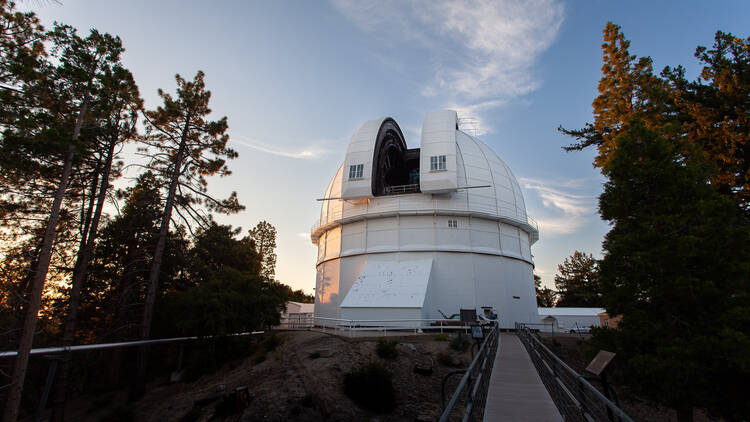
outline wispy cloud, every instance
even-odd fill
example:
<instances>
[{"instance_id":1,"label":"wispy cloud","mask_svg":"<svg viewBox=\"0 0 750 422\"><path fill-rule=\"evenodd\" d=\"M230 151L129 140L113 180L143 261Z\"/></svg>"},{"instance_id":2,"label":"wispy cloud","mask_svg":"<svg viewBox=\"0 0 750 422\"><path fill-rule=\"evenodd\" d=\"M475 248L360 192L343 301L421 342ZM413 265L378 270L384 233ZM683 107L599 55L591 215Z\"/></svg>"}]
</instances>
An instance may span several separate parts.
<instances>
[{"instance_id":1,"label":"wispy cloud","mask_svg":"<svg viewBox=\"0 0 750 422\"><path fill-rule=\"evenodd\" d=\"M483 131L491 130L483 118L486 112L503 104L509 99L525 95L539 88L541 82L534 71L534 66L540 55L553 44L564 18L564 8L559 0L414 0L407 2L396 0L333 0L334 5L340 12L363 30L388 39L389 51L399 51L391 45L398 41L410 47L418 47L427 52L433 74L421 89L422 95L434 98L445 106L452 106L464 116L468 113L479 120Z\"/></svg>"},{"instance_id":2,"label":"wispy cloud","mask_svg":"<svg viewBox=\"0 0 750 422\"><path fill-rule=\"evenodd\" d=\"M519 180L523 187L535 193L540 199L544 209L538 210L539 214L535 217L543 233L547 235L561 235L575 233L583 226L590 217L596 214L596 197L590 194L582 193L594 179L575 179L564 181L551 181L521 177Z\"/></svg>"},{"instance_id":3,"label":"wispy cloud","mask_svg":"<svg viewBox=\"0 0 750 422\"><path fill-rule=\"evenodd\" d=\"M316 159L333 152L333 149L323 146L324 142L316 142L303 147L294 147L287 149L269 144L258 140L247 138L241 136L233 135L231 139L233 143L259 151L270 154L289 158L300 159Z\"/></svg>"}]
</instances>

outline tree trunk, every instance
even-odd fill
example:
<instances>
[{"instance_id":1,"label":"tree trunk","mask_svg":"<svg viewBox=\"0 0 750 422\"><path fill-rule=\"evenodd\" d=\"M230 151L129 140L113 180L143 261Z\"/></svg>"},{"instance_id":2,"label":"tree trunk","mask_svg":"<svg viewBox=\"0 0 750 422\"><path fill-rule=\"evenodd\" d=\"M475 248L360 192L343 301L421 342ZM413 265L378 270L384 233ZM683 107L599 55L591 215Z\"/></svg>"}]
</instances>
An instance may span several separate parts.
<instances>
[{"instance_id":1,"label":"tree trunk","mask_svg":"<svg viewBox=\"0 0 750 422\"><path fill-rule=\"evenodd\" d=\"M176 191L182 171L182 167L187 141L187 135L190 125L191 116L189 111L186 117L178 151L175 162L164 210L152 263L149 273L148 284L141 329L141 340L149 339L153 316L153 312L156 298L158 281L162 259L167 240ZM139 347L138 366L133 386L130 392L130 400L140 398L145 392L146 367L148 355L148 345Z\"/></svg>"},{"instance_id":2,"label":"tree trunk","mask_svg":"<svg viewBox=\"0 0 750 422\"><path fill-rule=\"evenodd\" d=\"M93 251L98 233L98 229L107 192L109 188L109 179L116 143L116 139L110 142L105 161L98 194L91 198L92 203L96 197L96 207L86 231L87 236L82 241L75 266L69 300L68 312L65 323L62 346L72 346L77 322L77 313L80 303L80 296L82 287L85 282L90 261L93 255ZM64 409L67 384L67 379L70 372L71 362L70 352L68 352L63 360L59 371L53 400L54 406L53 421L61 422L64 418Z\"/></svg>"},{"instance_id":3,"label":"tree trunk","mask_svg":"<svg viewBox=\"0 0 750 422\"><path fill-rule=\"evenodd\" d=\"M3 422L14 422L18 419L24 383L39 310L41 303L41 298L47 273L49 268L56 229L59 219L59 213L67 188L73 160L76 150L75 145L71 145L66 152L61 177L52 206L44 235L38 263L32 283L32 293L27 309L23 329L19 343L18 352L13 371L10 390L4 411ZM75 125L73 135L73 143L78 139L86 112L89 98L88 93L84 98Z\"/></svg>"}]
</instances>

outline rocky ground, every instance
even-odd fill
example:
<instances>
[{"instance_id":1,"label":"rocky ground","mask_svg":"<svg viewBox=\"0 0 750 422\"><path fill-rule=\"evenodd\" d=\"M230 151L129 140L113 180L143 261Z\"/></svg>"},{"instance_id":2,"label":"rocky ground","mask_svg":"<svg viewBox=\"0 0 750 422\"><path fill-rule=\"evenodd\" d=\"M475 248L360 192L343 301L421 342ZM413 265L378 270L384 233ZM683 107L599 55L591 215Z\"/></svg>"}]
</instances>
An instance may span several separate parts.
<instances>
[{"instance_id":1,"label":"rocky ground","mask_svg":"<svg viewBox=\"0 0 750 422\"><path fill-rule=\"evenodd\" d=\"M471 351L457 352L449 348L449 341L431 334L386 338L398 341L396 359L379 358L375 350L378 337L360 338L341 337L315 331L285 331L277 333L279 345L270 351L256 348L243 359L226 364L213 374L203 376L195 381L171 383L168 379L158 379L149 384L146 396L135 402L127 402L125 391L110 392L106 397L80 397L65 415L71 420L204 421L350 421L356 420L389 421L435 421L441 413L441 382L444 375L453 370L466 367L471 362ZM379 414L363 410L344 394L343 377L346 372L372 361L378 361L392 373L397 406L391 413ZM460 377L453 377L446 390L449 396Z\"/></svg>"}]
</instances>

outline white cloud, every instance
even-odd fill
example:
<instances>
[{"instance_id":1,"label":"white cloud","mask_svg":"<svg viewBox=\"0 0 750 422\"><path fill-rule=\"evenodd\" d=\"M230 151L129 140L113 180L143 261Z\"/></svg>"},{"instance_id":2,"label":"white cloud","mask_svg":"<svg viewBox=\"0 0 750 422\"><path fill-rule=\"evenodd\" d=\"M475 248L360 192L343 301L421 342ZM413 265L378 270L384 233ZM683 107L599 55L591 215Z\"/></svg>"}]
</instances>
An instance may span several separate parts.
<instances>
[{"instance_id":1,"label":"white cloud","mask_svg":"<svg viewBox=\"0 0 750 422\"><path fill-rule=\"evenodd\" d=\"M434 73L421 89L422 96L434 97L445 106L452 106L463 116L471 116L479 120L483 132L490 130L483 118L484 112L501 105L509 99L525 95L539 88L541 82L535 74L534 66L538 58L554 41L564 19L564 7L558 0L413 0L409 2L394 0L333 0L334 6L345 16L365 31L388 40L389 51L400 51L390 44L400 42L407 47L419 47L427 52Z\"/></svg>"},{"instance_id":2,"label":"white cloud","mask_svg":"<svg viewBox=\"0 0 750 422\"><path fill-rule=\"evenodd\" d=\"M303 148L291 149L285 149L262 142L258 140L246 138L245 137L233 135L231 138L231 142L253 149L270 154L289 158L302 159L316 159L333 151L332 149L321 146L322 142L312 144Z\"/></svg>"},{"instance_id":3,"label":"white cloud","mask_svg":"<svg viewBox=\"0 0 750 422\"><path fill-rule=\"evenodd\" d=\"M532 191L539 197L544 208L543 210L538 210L540 215L535 218L542 232L546 235L561 235L574 233L581 229L588 219L596 213L596 197L590 194L578 193L586 188L585 184L595 179L575 179L559 182L552 182L522 177L519 180L523 187Z\"/></svg>"}]
</instances>

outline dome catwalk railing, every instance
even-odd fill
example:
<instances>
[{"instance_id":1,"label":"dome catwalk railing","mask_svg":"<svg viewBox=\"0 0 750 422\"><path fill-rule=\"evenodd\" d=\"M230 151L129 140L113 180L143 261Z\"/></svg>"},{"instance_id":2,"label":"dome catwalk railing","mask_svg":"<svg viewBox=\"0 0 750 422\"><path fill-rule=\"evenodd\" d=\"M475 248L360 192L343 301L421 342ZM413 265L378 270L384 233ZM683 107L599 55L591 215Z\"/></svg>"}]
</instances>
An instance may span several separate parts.
<instances>
[{"instance_id":1,"label":"dome catwalk railing","mask_svg":"<svg viewBox=\"0 0 750 422\"><path fill-rule=\"evenodd\" d=\"M345 212L341 207L333 210L327 210L324 222L319 218L314 221L311 228L311 238L314 242L319 237L323 229L336 226L344 219L358 219L362 217L378 218L386 214L410 214L462 216L464 215L477 216L482 218L495 219L524 224L530 226L535 233L531 233L534 241L538 240L538 234L539 230L538 223L532 218L525 214L519 213L516 208L504 207L499 207L497 215L483 212L454 209L401 209L383 212L369 212L366 208L362 211L354 210L350 209Z\"/></svg>"}]
</instances>

